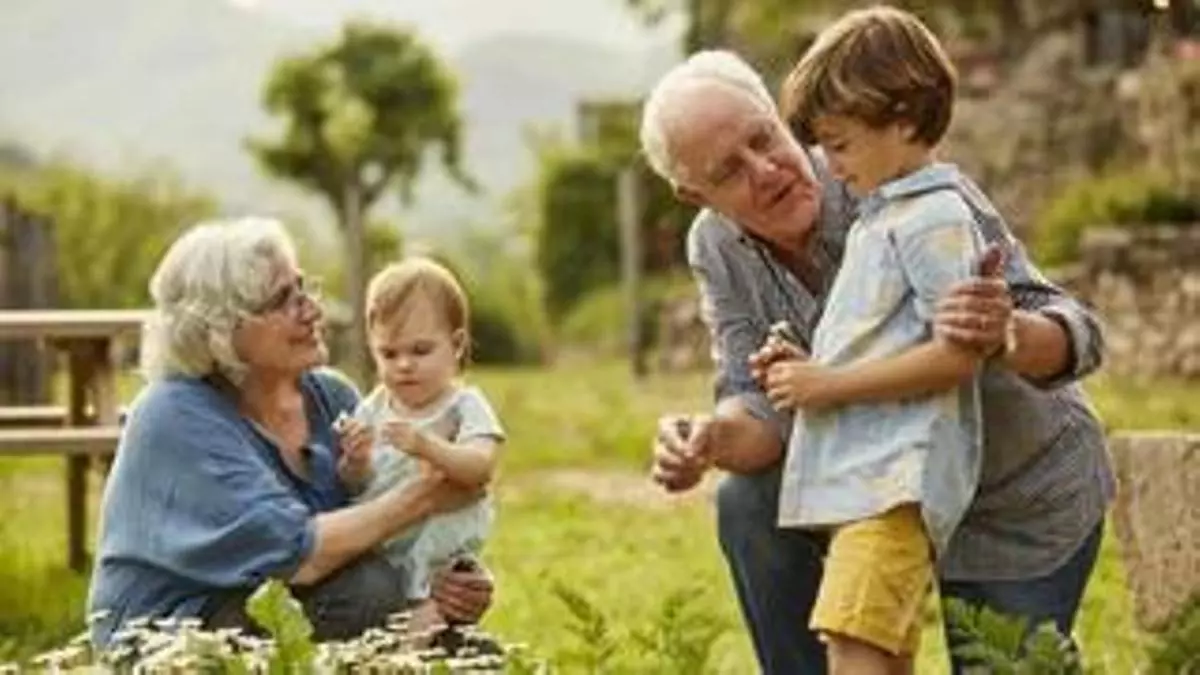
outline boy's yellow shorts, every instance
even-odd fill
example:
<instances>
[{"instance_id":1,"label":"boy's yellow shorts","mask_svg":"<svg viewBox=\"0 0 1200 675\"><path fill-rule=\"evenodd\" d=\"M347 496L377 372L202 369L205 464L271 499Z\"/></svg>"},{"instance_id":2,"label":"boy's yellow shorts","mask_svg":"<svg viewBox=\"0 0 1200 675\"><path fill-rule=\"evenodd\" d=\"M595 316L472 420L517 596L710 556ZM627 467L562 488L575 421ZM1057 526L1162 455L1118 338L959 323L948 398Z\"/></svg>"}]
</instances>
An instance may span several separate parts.
<instances>
[{"instance_id":1,"label":"boy's yellow shorts","mask_svg":"<svg viewBox=\"0 0 1200 675\"><path fill-rule=\"evenodd\" d=\"M822 633L835 633L869 643L896 655L914 655L919 648L922 608L933 577L932 555L918 505L909 502L880 515L839 527L832 538L817 599L810 620L810 627Z\"/></svg>"}]
</instances>

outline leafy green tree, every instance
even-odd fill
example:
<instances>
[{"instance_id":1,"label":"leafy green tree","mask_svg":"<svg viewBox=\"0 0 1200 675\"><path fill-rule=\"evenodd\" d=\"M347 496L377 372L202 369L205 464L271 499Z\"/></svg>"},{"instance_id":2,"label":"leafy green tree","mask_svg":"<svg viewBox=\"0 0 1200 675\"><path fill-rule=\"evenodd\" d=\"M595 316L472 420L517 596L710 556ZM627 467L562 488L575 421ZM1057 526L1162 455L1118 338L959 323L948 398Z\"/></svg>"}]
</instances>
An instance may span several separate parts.
<instances>
[{"instance_id":1,"label":"leafy green tree","mask_svg":"<svg viewBox=\"0 0 1200 675\"><path fill-rule=\"evenodd\" d=\"M208 196L187 188L168 167L152 166L129 178L112 178L60 161L0 179L0 192L10 192L21 207L46 217L52 228L56 251L58 303L66 308L119 308L144 307L148 302L148 281L166 248L182 230L216 213L216 202Z\"/></svg>"},{"instance_id":2,"label":"leafy green tree","mask_svg":"<svg viewBox=\"0 0 1200 675\"><path fill-rule=\"evenodd\" d=\"M404 204L412 202L414 185L432 151L438 151L443 168L464 187L473 190L474 184L461 165L461 121L457 105L457 86L452 74L412 32L379 24L358 21L347 23L338 41L277 62L263 89L266 111L285 122L282 135L274 139L251 138L247 146L269 174L295 183L321 196L332 209L346 245L346 276L353 317L348 368L363 378L368 368L363 345L364 325L363 309L366 275L365 215L389 189L397 190Z\"/></svg>"}]
</instances>

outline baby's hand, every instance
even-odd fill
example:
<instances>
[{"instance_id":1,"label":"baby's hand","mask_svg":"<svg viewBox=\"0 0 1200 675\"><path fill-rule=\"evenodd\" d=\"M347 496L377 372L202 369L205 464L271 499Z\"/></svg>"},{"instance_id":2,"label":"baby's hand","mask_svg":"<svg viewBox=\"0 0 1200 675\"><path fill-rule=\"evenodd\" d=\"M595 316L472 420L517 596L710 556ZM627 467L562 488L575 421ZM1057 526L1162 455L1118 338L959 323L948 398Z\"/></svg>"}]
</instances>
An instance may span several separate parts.
<instances>
[{"instance_id":1,"label":"baby's hand","mask_svg":"<svg viewBox=\"0 0 1200 675\"><path fill-rule=\"evenodd\" d=\"M384 439L401 451L413 456L422 457L424 446L421 432L410 423L398 420L392 420L384 424L381 432Z\"/></svg>"},{"instance_id":2,"label":"baby's hand","mask_svg":"<svg viewBox=\"0 0 1200 675\"><path fill-rule=\"evenodd\" d=\"M372 437L370 428L361 422L343 414L334 423L334 430L338 437L340 452L337 468L339 477L345 485L355 492L360 491L371 478L371 465Z\"/></svg>"}]
</instances>

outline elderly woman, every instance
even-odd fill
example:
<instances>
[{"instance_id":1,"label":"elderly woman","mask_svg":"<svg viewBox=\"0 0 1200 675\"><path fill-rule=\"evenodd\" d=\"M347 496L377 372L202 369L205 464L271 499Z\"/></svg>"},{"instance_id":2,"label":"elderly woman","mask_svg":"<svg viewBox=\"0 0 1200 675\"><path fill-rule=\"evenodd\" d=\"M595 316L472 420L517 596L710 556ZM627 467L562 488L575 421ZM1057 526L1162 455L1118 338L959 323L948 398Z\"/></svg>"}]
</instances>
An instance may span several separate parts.
<instances>
[{"instance_id":1,"label":"elderly woman","mask_svg":"<svg viewBox=\"0 0 1200 675\"><path fill-rule=\"evenodd\" d=\"M285 580L302 603L320 640L353 636L405 607L404 580L373 551L379 543L432 515L476 498L432 475L352 507L336 473L342 443L333 429L335 419L358 404L356 389L322 367L328 357L320 328L322 312L297 263L293 245L279 222L246 219L202 224L184 234L165 255L149 284L155 311L143 338L143 366L149 382L131 407L104 497L98 556L90 590L89 611L102 614L92 630L98 644L109 644L114 631L133 617L196 617L211 627L249 625L242 606L250 591L269 578ZM445 617L475 621L490 603L492 584L485 572L442 570L432 589Z\"/></svg>"}]
</instances>

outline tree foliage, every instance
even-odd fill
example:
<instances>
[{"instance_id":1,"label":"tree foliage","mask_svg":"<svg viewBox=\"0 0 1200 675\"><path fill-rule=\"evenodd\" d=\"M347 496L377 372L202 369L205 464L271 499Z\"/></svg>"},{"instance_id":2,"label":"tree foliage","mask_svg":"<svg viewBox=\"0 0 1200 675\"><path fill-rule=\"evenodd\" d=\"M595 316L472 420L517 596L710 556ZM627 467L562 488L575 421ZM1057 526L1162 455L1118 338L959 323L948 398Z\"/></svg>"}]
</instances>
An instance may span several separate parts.
<instances>
[{"instance_id":1,"label":"tree foliage","mask_svg":"<svg viewBox=\"0 0 1200 675\"><path fill-rule=\"evenodd\" d=\"M546 308L552 320L559 321L578 300L591 291L619 281L621 250L617 187L618 176L627 166L637 171L641 268L648 275L680 268L683 263L683 240L693 209L679 202L668 186L637 158L637 107L623 102L594 102L593 113L582 125L593 130L577 143L557 138L535 139L534 148L538 155L539 172L534 192L536 265L544 280Z\"/></svg>"},{"instance_id":2,"label":"tree foliage","mask_svg":"<svg viewBox=\"0 0 1200 675\"><path fill-rule=\"evenodd\" d=\"M347 283L353 315L352 335L363 336L366 255L365 226L368 212L388 190L395 189L405 204L413 199L413 187L431 153L438 152L443 168L463 186L474 187L461 162L461 121L457 106L457 87L453 75L411 31L358 20L346 24L338 41L277 62L266 82L263 97L265 109L284 123L283 133L274 139L250 138L246 145L268 173L318 194L330 205L345 238ZM359 340L353 339L348 368L362 377L368 365Z\"/></svg>"},{"instance_id":3,"label":"tree foliage","mask_svg":"<svg viewBox=\"0 0 1200 675\"><path fill-rule=\"evenodd\" d=\"M160 166L148 167L132 177L113 178L61 161L16 174L10 174L0 181L0 191L10 192L22 208L46 217L53 228L57 260L58 305L69 308L118 308L141 307L148 305L148 282L164 251L182 230L216 213L215 201L208 196L185 187L172 171Z\"/></svg>"},{"instance_id":4,"label":"tree foliage","mask_svg":"<svg viewBox=\"0 0 1200 675\"><path fill-rule=\"evenodd\" d=\"M362 210L367 210L390 188L395 187L406 202L413 198L413 186L431 149L439 151L443 167L463 185L473 185L461 164L461 122L457 108L457 87L453 75L412 32L372 23L348 22L338 42L278 61L265 84L263 100L266 111L284 121L283 135L275 139L250 138L247 145L268 173L317 192L331 205L339 218L345 215L346 190L357 190Z\"/></svg>"}]
</instances>

